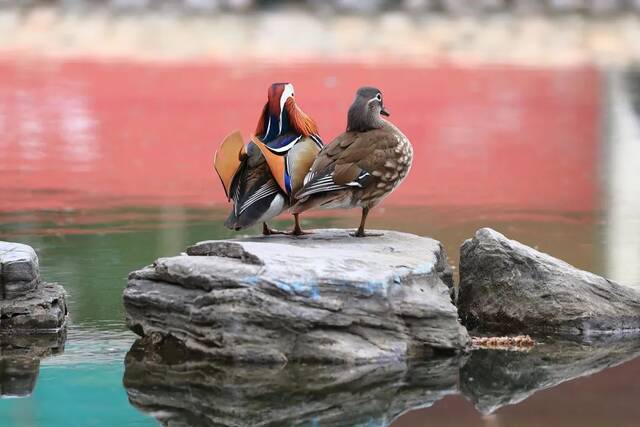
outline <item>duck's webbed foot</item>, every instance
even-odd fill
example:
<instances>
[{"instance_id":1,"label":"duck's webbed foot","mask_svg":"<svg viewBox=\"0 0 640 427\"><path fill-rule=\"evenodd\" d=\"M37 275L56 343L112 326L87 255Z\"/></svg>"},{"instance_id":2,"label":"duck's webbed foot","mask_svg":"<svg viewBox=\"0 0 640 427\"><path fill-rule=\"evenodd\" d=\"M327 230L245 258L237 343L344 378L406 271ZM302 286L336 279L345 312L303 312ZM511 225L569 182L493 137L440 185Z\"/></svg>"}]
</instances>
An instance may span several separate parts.
<instances>
[{"instance_id":1,"label":"duck's webbed foot","mask_svg":"<svg viewBox=\"0 0 640 427\"><path fill-rule=\"evenodd\" d=\"M288 234L294 236L299 236L310 235L314 234L313 232L305 231L301 229L295 229L295 228L290 232L286 234Z\"/></svg>"},{"instance_id":2,"label":"duck's webbed foot","mask_svg":"<svg viewBox=\"0 0 640 427\"><path fill-rule=\"evenodd\" d=\"M356 233L350 234L350 235L354 237L378 237L384 235L381 233L366 233L365 230L365 225L367 217L369 212L369 208L363 208L362 213L361 222L359 228L354 232Z\"/></svg>"},{"instance_id":3,"label":"duck's webbed foot","mask_svg":"<svg viewBox=\"0 0 640 427\"><path fill-rule=\"evenodd\" d=\"M291 235L295 236L299 236L313 234L312 232L307 232L302 229L300 225L299 218L299 214L293 214L295 223L294 227L290 234Z\"/></svg>"},{"instance_id":4,"label":"duck's webbed foot","mask_svg":"<svg viewBox=\"0 0 640 427\"><path fill-rule=\"evenodd\" d=\"M279 235L288 234L285 232L270 228L267 224L266 222L264 223L263 224L263 229L262 233L264 236L275 235Z\"/></svg>"}]
</instances>

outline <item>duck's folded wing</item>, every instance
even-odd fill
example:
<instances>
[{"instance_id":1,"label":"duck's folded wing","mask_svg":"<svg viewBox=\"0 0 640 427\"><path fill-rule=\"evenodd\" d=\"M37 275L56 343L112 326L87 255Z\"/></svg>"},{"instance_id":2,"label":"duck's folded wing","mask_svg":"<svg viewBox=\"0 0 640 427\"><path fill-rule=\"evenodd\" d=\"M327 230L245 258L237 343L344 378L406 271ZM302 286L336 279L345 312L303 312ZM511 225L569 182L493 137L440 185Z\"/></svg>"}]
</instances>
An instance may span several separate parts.
<instances>
[{"instance_id":1,"label":"duck's folded wing","mask_svg":"<svg viewBox=\"0 0 640 427\"><path fill-rule=\"evenodd\" d=\"M262 213L268 209L270 202L274 195L280 193L280 189L276 182L270 178L261 184L256 188L254 187L252 192L241 195L234 207L235 213L238 217L250 209L258 209ZM266 201L269 203L264 207L260 206Z\"/></svg>"},{"instance_id":2,"label":"duck's folded wing","mask_svg":"<svg viewBox=\"0 0 640 427\"><path fill-rule=\"evenodd\" d=\"M344 134L329 145L321 152L308 175L304 186L296 196L298 200L319 193L338 190L348 188L366 188L382 175L386 166L393 157L393 151L397 143L394 137L383 132L373 131L363 133L348 133Z\"/></svg>"},{"instance_id":3,"label":"duck's folded wing","mask_svg":"<svg viewBox=\"0 0 640 427\"><path fill-rule=\"evenodd\" d=\"M239 131L235 131L224 138L214 156L214 167L222 183L226 195L229 201L231 198L231 189L232 183L240 168L242 162L242 158L246 151L243 138Z\"/></svg>"},{"instance_id":4,"label":"duck's folded wing","mask_svg":"<svg viewBox=\"0 0 640 427\"><path fill-rule=\"evenodd\" d=\"M260 215L269 206L269 202L263 207L264 201L270 201L274 195L280 193L280 188L273 178L265 161L258 150L253 147L249 147L247 161L243 162L230 187L230 195L234 203L234 213L238 218L247 211L258 209Z\"/></svg>"},{"instance_id":5,"label":"duck's folded wing","mask_svg":"<svg viewBox=\"0 0 640 427\"><path fill-rule=\"evenodd\" d=\"M295 195L303 186L305 177L313 164L320 150L320 148L314 138L310 137L304 137L286 154L286 172L287 176L285 184L288 180L289 186L286 192L291 195Z\"/></svg>"}]
</instances>

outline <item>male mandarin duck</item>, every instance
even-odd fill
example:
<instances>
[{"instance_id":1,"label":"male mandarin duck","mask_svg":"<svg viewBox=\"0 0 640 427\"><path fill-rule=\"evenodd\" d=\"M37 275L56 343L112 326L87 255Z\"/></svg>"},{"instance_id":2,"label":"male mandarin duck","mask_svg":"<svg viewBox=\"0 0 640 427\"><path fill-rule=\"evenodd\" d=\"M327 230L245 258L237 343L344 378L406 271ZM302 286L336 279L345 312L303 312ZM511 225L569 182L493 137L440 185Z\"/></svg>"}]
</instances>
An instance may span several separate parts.
<instances>
[{"instance_id":1,"label":"male mandarin duck","mask_svg":"<svg viewBox=\"0 0 640 427\"><path fill-rule=\"evenodd\" d=\"M287 83L273 83L268 90L268 99L259 118L255 134L246 146L240 131L234 132L225 138L215 154L214 166L221 180L228 199L233 201L233 208L225 223L228 228L239 230L263 222L263 234L267 235L277 233L268 227L266 222L278 215L288 208L294 194L302 187L304 178L316 156L323 146L319 136L316 123L300 109L295 100L293 84ZM294 214L295 224L292 234L297 235L303 234L297 213Z\"/></svg>"},{"instance_id":2,"label":"male mandarin duck","mask_svg":"<svg viewBox=\"0 0 640 427\"><path fill-rule=\"evenodd\" d=\"M377 205L399 185L409 172L413 156L413 148L406 136L394 125L380 116L390 116L385 109L381 91L372 87L363 87L357 90L355 99L349 109L346 131L337 137L320 152L305 179L303 188L295 195L297 201L289 210L295 215L317 206L323 209L362 207L361 223L355 234L356 237L364 237L366 219L370 209Z\"/></svg>"}]
</instances>

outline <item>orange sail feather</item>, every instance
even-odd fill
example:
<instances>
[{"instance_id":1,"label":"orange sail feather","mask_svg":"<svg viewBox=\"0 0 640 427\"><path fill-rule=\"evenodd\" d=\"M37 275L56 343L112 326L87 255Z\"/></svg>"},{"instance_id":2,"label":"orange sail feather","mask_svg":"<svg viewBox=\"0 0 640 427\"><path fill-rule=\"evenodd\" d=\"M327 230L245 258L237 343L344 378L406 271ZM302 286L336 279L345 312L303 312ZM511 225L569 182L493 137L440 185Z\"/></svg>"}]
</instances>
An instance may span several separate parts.
<instances>
[{"instance_id":1,"label":"orange sail feather","mask_svg":"<svg viewBox=\"0 0 640 427\"><path fill-rule=\"evenodd\" d=\"M214 156L214 167L221 180L228 200L230 200L230 188L234 178L241 165L242 159L246 154L246 149L244 144L244 140L240 131L235 131L224 138Z\"/></svg>"},{"instance_id":2,"label":"orange sail feather","mask_svg":"<svg viewBox=\"0 0 640 427\"><path fill-rule=\"evenodd\" d=\"M283 191L286 193L288 193L285 182L285 157L272 153L265 144L256 137L252 137L252 140L257 147L258 147L265 158L269 168L275 180Z\"/></svg>"}]
</instances>

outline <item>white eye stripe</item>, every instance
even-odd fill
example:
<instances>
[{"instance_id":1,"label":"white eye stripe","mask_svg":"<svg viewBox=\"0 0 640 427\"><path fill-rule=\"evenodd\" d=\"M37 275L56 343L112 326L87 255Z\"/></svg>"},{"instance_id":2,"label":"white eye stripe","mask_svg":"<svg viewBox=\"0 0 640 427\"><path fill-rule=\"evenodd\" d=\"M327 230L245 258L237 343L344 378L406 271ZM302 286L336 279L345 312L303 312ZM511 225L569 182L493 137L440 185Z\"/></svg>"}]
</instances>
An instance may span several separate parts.
<instances>
[{"instance_id":1,"label":"white eye stripe","mask_svg":"<svg viewBox=\"0 0 640 427\"><path fill-rule=\"evenodd\" d=\"M285 103L289 96L292 96L294 92L294 89L292 84L289 83L285 85L283 92L280 99L280 116L278 133L281 133L282 129L282 116Z\"/></svg>"},{"instance_id":2,"label":"white eye stripe","mask_svg":"<svg viewBox=\"0 0 640 427\"><path fill-rule=\"evenodd\" d=\"M368 104L375 101L382 102L382 97L380 93L378 93L375 97L370 99L367 103Z\"/></svg>"}]
</instances>

